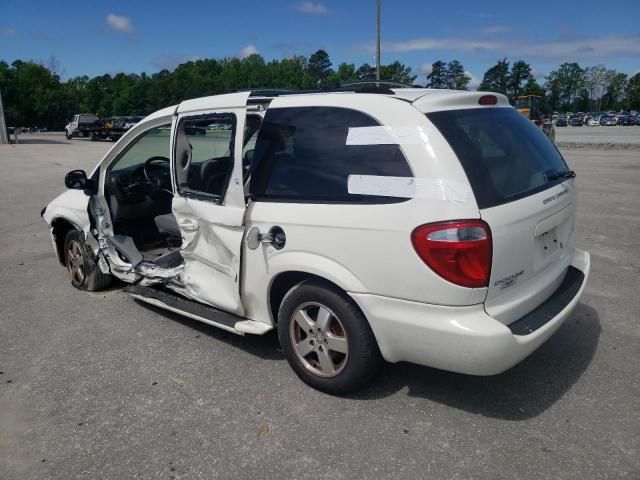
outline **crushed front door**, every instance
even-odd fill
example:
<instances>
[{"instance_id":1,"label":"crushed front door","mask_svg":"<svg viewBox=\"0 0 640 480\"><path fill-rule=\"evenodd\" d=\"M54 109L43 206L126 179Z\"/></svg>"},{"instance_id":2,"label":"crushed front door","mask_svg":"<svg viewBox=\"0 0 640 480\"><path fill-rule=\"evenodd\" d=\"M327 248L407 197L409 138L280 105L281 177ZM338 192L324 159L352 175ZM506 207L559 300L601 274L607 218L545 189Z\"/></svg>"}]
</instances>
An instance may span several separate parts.
<instances>
[{"instance_id":1,"label":"crushed front door","mask_svg":"<svg viewBox=\"0 0 640 480\"><path fill-rule=\"evenodd\" d=\"M179 113L173 140L171 162L175 195L171 206L183 238L181 253L184 259L183 294L193 299L238 315L244 314L239 287L241 245L244 229L245 201L242 178L242 145L245 125L247 93L226 96L226 104L219 109Z\"/></svg>"}]
</instances>

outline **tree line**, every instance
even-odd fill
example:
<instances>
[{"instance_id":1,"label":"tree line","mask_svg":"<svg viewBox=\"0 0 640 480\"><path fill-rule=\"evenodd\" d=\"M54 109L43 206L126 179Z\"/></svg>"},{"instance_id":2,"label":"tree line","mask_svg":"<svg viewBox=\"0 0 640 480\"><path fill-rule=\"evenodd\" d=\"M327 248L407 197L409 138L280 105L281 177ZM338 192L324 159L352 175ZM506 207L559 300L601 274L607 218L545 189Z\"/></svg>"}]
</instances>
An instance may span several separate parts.
<instances>
[{"instance_id":1,"label":"tree line","mask_svg":"<svg viewBox=\"0 0 640 480\"><path fill-rule=\"evenodd\" d=\"M8 124L14 126L34 126L60 130L74 113L96 113L102 117L122 115L144 115L186 99L237 90L262 88L303 89L331 89L349 82L375 80L375 67L368 64L341 63L334 68L327 51L319 50L308 57L296 56L267 62L261 55L254 54L244 58L204 59L183 63L171 71L165 69L153 74L107 74L94 77L78 76L62 81L55 58L47 64L18 60L10 64L0 60L0 85ZM478 89L504 93L512 100L517 96L530 94L542 96L545 111L592 111L614 109L640 109L640 73L628 78L626 74L607 69L601 65L583 68L576 63L564 63L546 77L544 84L540 85L534 77L531 66L522 60L511 62L504 58L486 71ZM471 77L458 60L436 60L424 79L428 88L469 89ZM413 85L419 77L409 67L397 61L380 67L381 79Z\"/></svg>"}]
</instances>

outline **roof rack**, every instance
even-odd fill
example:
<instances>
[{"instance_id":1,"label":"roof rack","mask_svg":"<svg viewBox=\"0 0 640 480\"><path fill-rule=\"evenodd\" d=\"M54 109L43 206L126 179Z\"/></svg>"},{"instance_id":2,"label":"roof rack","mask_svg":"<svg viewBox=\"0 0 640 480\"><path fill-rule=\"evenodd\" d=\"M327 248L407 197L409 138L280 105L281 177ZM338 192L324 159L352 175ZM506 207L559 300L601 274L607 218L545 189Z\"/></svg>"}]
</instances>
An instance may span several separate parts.
<instances>
[{"instance_id":1,"label":"roof rack","mask_svg":"<svg viewBox=\"0 0 640 480\"><path fill-rule=\"evenodd\" d=\"M391 95L396 94L390 87L403 88L424 88L419 85L413 85L390 81L365 80L344 83L337 87L313 89L297 89L275 88L262 88L233 90L224 93L229 93L250 92L250 97L275 97L287 95L302 94L325 93L350 92L357 93L373 93Z\"/></svg>"},{"instance_id":2,"label":"roof rack","mask_svg":"<svg viewBox=\"0 0 640 480\"><path fill-rule=\"evenodd\" d=\"M407 84L400 82L380 80L361 80L357 81L352 81L341 84L341 87L347 87L365 85L371 85L391 87L406 88L425 88L420 85Z\"/></svg>"}]
</instances>

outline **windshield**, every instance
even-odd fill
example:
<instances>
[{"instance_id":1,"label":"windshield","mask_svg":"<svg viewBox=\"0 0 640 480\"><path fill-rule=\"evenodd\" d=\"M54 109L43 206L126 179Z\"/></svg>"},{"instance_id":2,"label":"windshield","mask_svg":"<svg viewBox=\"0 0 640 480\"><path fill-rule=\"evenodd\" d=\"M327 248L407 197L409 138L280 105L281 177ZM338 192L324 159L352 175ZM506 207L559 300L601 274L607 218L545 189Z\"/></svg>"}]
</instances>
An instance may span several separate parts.
<instances>
[{"instance_id":1,"label":"windshield","mask_svg":"<svg viewBox=\"0 0 640 480\"><path fill-rule=\"evenodd\" d=\"M528 98L517 98L514 103L516 108L529 108L530 106L530 99Z\"/></svg>"},{"instance_id":2,"label":"windshield","mask_svg":"<svg viewBox=\"0 0 640 480\"><path fill-rule=\"evenodd\" d=\"M455 152L465 171L475 195L479 208L483 209L502 204L542 191L564 180L563 176L557 174L568 171L567 165L558 151L541 130L514 109L510 108L480 108L474 109L434 112L427 115L447 140Z\"/></svg>"}]
</instances>

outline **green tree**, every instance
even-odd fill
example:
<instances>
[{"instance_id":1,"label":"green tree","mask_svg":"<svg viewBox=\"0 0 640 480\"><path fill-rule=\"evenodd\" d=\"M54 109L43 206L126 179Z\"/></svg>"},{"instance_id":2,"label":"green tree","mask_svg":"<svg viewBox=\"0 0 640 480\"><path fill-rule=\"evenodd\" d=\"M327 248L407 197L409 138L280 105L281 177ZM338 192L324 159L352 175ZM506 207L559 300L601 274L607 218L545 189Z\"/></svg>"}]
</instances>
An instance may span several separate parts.
<instances>
[{"instance_id":1,"label":"green tree","mask_svg":"<svg viewBox=\"0 0 640 480\"><path fill-rule=\"evenodd\" d=\"M511 99L513 99L523 94L524 90L524 84L533 78L531 66L522 60L518 60L512 64L510 73L509 73L507 81L507 92Z\"/></svg>"},{"instance_id":2,"label":"green tree","mask_svg":"<svg viewBox=\"0 0 640 480\"><path fill-rule=\"evenodd\" d=\"M625 92L627 84L627 75L619 72L611 71L610 81L605 94L603 95L602 104L602 109L608 109L619 110L628 107L625 97Z\"/></svg>"},{"instance_id":3,"label":"green tree","mask_svg":"<svg viewBox=\"0 0 640 480\"><path fill-rule=\"evenodd\" d=\"M522 95L532 95L541 96L541 97L545 96L545 91L544 87L539 84L535 79L536 78L531 77L527 81L522 90Z\"/></svg>"},{"instance_id":4,"label":"green tree","mask_svg":"<svg viewBox=\"0 0 640 480\"><path fill-rule=\"evenodd\" d=\"M625 96L626 108L633 110L640 110L640 71L630 78L625 89Z\"/></svg>"},{"instance_id":5,"label":"green tree","mask_svg":"<svg viewBox=\"0 0 640 480\"><path fill-rule=\"evenodd\" d=\"M380 66L380 76L381 80L397 82L405 84L413 84L418 75L413 74L411 68L395 60L392 64Z\"/></svg>"},{"instance_id":6,"label":"green tree","mask_svg":"<svg viewBox=\"0 0 640 480\"><path fill-rule=\"evenodd\" d=\"M309 75L315 87L321 87L325 85L331 71L332 62L331 62L328 53L321 49L311 55L308 62Z\"/></svg>"},{"instance_id":7,"label":"green tree","mask_svg":"<svg viewBox=\"0 0 640 480\"><path fill-rule=\"evenodd\" d=\"M465 71L463 66L457 59L445 64L441 59L432 64L431 72L427 76L427 88L467 90L471 77Z\"/></svg>"},{"instance_id":8,"label":"green tree","mask_svg":"<svg viewBox=\"0 0 640 480\"><path fill-rule=\"evenodd\" d=\"M330 72L327 83L331 87L337 87L345 83L352 82L358 79L356 73L356 69L354 64L341 63L338 67L336 71Z\"/></svg>"},{"instance_id":9,"label":"green tree","mask_svg":"<svg viewBox=\"0 0 640 480\"><path fill-rule=\"evenodd\" d=\"M468 85L471 79L471 77L466 73L462 64L457 60L453 60L447 64L445 77L446 77L447 88L451 89L460 90L467 90Z\"/></svg>"},{"instance_id":10,"label":"green tree","mask_svg":"<svg viewBox=\"0 0 640 480\"><path fill-rule=\"evenodd\" d=\"M486 71L478 90L483 91L488 91L508 94L510 77L509 72L509 63L506 58L501 59L495 65Z\"/></svg>"},{"instance_id":11,"label":"green tree","mask_svg":"<svg viewBox=\"0 0 640 480\"><path fill-rule=\"evenodd\" d=\"M94 77L78 76L63 82L58 73L65 71L53 56L45 65L17 60L10 64L0 60L0 84L8 123L17 126L34 126L61 129L74 113L96 113L101 116L145 114L190 98L249 88L274 88L303 89L333 87L356 80L375 81L375 68L366 63L357 68L354 64L342 63L333 70L327 53L320 49L309 58L298 56L266 62L262 56L255 54L245 58L203 59L180 64L173 71L163 70L151 75L122 73L99 75ZM505 93L511 97L523 94L544 96L545 110L574 109L640 109L640 76L636 74L628 80L626 75L598 65L583 70L577 63L564 63L547 76L545 86L540 86L532 76L530 66L521 59L511 64L504 58L486 72L480 88ZM427 77L429 87L436 88L466 89L470 80L460 62L438 60L432 64L432 70ZM417 78L410 67L397 61L381 66L381 79L410 84Z\"/></svg>"},{"instance_id":12,"label":"green tree","mask_svg":"<svg viewBox=\"0 0 640 480\"><path fill-rule=\"evenodd\" d=\"M437 60L436 62L432 63L432 67L430 72L426 75L428 88L443 89L448 88L447 67L446 63L441 60Z\"/></svg>"},{"instance_id":13,"label":"green tree","mask_svg":"<svg viewBox=\"0 0 640 480\"><path fill-rule=\"evenodd\" d=\"M569 110L574 108L574 104L578 99L582 90L584 89L584 70L576 62L572 63L562 63L557 70L550 72L546 79L546 89L551 92L551 97L552 101L551 106L554 110Z\"/></svg>"}]
</instances>

